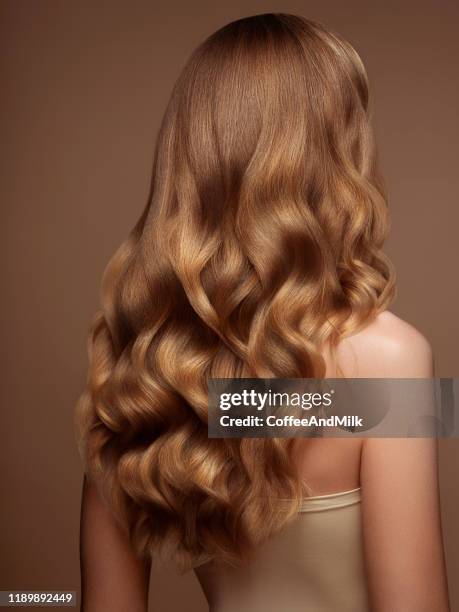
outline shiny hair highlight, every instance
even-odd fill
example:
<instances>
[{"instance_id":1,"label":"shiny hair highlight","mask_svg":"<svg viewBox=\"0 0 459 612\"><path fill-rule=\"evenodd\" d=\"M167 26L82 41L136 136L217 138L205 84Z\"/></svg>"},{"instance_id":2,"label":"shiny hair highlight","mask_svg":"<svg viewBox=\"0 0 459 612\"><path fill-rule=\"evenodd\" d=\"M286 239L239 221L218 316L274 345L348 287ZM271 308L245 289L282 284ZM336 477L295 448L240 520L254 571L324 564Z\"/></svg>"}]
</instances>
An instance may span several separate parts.
<instances>
[{"instance_id":1,"label":"shiny hair highlight","mask_svg":"<svg viewBox=\"0 0 459 612\"><path fill-rule=\"evenodd\" d=\"M97 482L141 556L169 552L183 568L214 560L235 565L250 557L250 552L294 517L305 490L292 461L292 439L209 439L207 435L207 380L211 377L325 377L324 348L361 328L388 305L394 293L394 272L381 250L388 226L386 199L377 174L369 108L368 82L362 62L350 44L318 24L294 15L268 14L239 19L220 29L197 47L176 83L156 143L151 193L146 207L134 229L109 262L102 281L101 306L90 329L88 382L76 409L78 436L87 474Z\"/></svg>"}]
</instances>

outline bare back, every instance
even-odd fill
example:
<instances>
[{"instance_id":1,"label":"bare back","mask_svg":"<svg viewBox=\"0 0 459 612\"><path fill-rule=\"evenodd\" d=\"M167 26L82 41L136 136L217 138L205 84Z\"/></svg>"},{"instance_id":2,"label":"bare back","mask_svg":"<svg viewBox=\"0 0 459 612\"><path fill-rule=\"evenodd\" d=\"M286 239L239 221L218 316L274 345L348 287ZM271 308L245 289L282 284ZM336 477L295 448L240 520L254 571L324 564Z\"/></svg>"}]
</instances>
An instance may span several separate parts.
<instances>
[{"instance_id":1,"label":"bare back","mask_svg":"<svg viewBox=\"0 0 459 612\"><path fill-rule=\"evenodd\" d=\"M333 357L329 350L323 354L327 367L326 378L364 378L403 377L407 365L406 361L409 355L428 343L417 330L391 313L387 311L382 313L364 329L356 334L343 339L338 346ZM306 438L299 440L294 457L303 479L314 496L350 490L360 486L361 482L362 453L364 438L355 438L327 437L325 438ZM394 357L397 361L398 354L398 370L394 370Z\"/></svg>"}]
</instances>

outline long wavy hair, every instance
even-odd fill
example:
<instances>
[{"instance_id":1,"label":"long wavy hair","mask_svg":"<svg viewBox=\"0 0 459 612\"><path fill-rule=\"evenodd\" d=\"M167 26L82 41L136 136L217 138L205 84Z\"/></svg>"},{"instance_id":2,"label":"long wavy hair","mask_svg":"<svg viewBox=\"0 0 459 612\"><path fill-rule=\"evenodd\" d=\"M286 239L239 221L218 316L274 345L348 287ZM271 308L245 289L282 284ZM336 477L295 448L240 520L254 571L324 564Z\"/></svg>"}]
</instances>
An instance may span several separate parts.
<instances>
[{"instance_id":1,"label":"long wavy hair","mask_svg":"<svg viewBox=\"0 0 459 612\"><path fill-rule=\"evenodd\" d=\"M142 557L166 551L185 569L211 560L235 565L249 558L252 551L295 516L305 490L292 459L293 439L209 439L207 433L207 379L215 377L325 377L324 346L336 346L341 338L360 329L389 304L394 292L394 272L381 250L388 226L386 199L377 174L369 110L369 90L364 65L350 43L316 23L288 14L263 14L234 21L207 38L190 57L174 88L157 138L150 198L137 224L109 262L102 281L101 306L92 323L89 338L89 371L87 385L76 409L79 442L87 476L95 481Z\"/></svg>"}]
</instances>

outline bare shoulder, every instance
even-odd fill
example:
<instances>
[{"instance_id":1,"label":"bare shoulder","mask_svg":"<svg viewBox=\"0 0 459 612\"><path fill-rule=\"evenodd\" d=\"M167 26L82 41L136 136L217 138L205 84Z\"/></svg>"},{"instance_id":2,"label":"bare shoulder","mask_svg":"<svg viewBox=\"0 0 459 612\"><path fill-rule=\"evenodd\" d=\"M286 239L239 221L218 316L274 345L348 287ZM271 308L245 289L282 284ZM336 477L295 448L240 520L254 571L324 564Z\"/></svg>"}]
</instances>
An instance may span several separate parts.
<instances>
[{"instance_id":1,"label":"bare shoulder","mask_svg":"<svg viewBox=\"0 0 459 612\"><path fill-rule=\"evenodd\" d=\"M366 327L358 333L343 340L341 352L342 358L347 362L352 354L354 366L358 368L359 373L354 373L355 376L378 377L433 377L433 359L431 346L428 340L418 329L389 311L382 312Z\"/></svg>"},{"instance_id":2,"label":"bare shoulder","mask_svg":"<svg viewBox=\"0 0 459 612\"><path fill-rule=\"evenodd\" d=\"M355 336L359 340L366 342L377 342L381 349L388 351L389 354L395 356L401 352L408 351L412 352L417 351L430 352L431 348L428 340L419 330L409 323L399 317L388 311L384 311L378 315L368 326Z\"/></svg>"}]
</instances>

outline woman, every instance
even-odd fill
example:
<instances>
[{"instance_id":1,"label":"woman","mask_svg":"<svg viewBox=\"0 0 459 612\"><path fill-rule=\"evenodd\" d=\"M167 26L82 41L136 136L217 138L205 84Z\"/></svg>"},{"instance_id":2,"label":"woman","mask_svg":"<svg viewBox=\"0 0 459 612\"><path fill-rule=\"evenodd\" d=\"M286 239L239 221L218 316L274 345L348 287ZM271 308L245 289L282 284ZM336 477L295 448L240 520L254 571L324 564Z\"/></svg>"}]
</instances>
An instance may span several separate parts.
<instances>
[{"instance_id":1,"label":"woman","mask_svg":"<svg viewBox=\"0 0 459 612\"><path fill-rule=\"evenodd\" d=\"M394 272L381 250L388 226L386 203L377 173L369 116L367 79L362 61L347 41L300 16L269 14L240 19L218 30L195 51L176 84L161 126L156 149L151 195L140 220L110 262L103 279L102 304L91 329L89 382L76 410L79 435L86 470L82 514L83 610L146 610L150 558L167 553L183 568L195 568L213 612L295 612L300 610L445 612L448 604L440 525L435 441L430 439L209 439L207 435L207 379L234 377L314 378L333 377L433 377L431 348L419 332L387 311L394 292Z\"/></svg>"}]
</instances>

